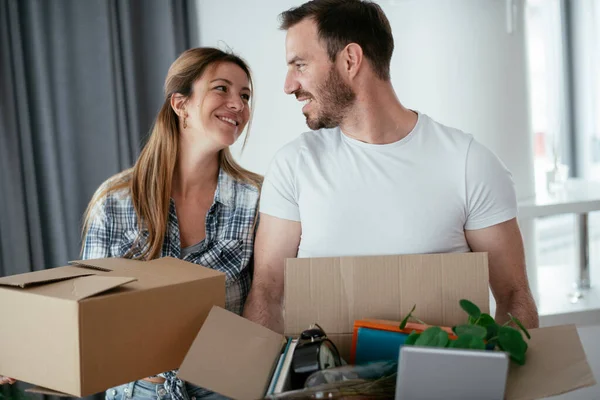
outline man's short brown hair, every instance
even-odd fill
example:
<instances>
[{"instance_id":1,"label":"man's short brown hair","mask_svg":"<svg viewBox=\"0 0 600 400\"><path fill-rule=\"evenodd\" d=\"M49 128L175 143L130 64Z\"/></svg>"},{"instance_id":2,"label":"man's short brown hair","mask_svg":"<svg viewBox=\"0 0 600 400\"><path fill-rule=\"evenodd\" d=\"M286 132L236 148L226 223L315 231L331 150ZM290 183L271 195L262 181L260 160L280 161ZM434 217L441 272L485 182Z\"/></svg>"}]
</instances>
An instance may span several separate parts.
<instances>
[{"instance_id":1,"label":"man's short brown hair","mask_svg":"<svg viewBox=\"0 0 600 400\"><path fill-rule=\"evenodd\" d=\"M380 6L370 1L354 0L312 0L298 7L292 8L280 14L281 29L286 30L307 18L312 18L316 23L319 37L326 45L328 54L331 61L335 61L337 54L349 44L354 43L360 45L366 58L370 61L373 69L379 78L383 80L390 80L390 65L394 44L391 28L388 20Z\"/></svg>"}]
</instances>

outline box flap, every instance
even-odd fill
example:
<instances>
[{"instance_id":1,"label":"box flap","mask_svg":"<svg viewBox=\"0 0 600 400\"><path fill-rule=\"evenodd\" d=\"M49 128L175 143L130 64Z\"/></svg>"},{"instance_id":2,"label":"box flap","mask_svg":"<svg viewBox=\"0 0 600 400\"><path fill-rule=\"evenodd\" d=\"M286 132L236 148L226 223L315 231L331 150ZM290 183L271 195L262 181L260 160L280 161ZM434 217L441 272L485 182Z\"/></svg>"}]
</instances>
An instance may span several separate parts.
<instances>
[{"instance_id":1,"label":"box flap","mask_svg":"<svg viewBox=\"0 0 600 400\"><path fill-rule=\"evenodd\" d=\"M235 399L256 399L264 396L277 359L284 343L284 337L266 328L219 307L214 306L211 310L185 358L178 372L178 377L193 384Z\"/></svg>"},{"instance_id":2,"label":"box flap","mask_svg":"<svg viewBox=\"0 0 600 400\"><path fill-rule=\"evenodd\" d=\"M24 288L33 285L50 283L74 278L84 276L94 275L94 272L71 266L63 266L65 267L60 267L20 274L0 278L0 285L19 287Z\"/></svg>"},{"instance_id":3,"label":"box flap","mask_svg":"<svg viewBox=\"0 0 600 400\"><path fill-rule=\"evenodd\" d=\"M138 278L140 285L145 288L171 285L186 282L192 280L203 279L226 276L223 272L219 271L186 261L171 257L163 257L148 261L142 261L120 258L111 258L73 261L70 262L81 267L94 269L105 271L108 275L119 276L132 276Z\"/></svg>"},{"instance_id":4,"label":"box flap","mask_svg":"<svg viewBox=\"0 0 600 400\"><path fill-rule=\"evenodd\" d=\"M319 323L328 334L352 333L354 320L370 318L394 320L401 320L416 303L415 316L434 325L451 326L466 322L467 316L459 305L459 299L466 298L477 304L483 312L489 312L488 264L487 253L454 253L450 254L439 254L286 259L285 271L284 312L285 335L297 335L314 323Z\"/></svg>"},{"instance_id":5,"label":"box flap","mask_svg":"<svg viewBox=\"0 0 600 400\"><path fill-rule=\"evenodd\" d=\"M47 285L37 286L25 289L29 293L75 301L79 301L104 292L137 280L132 277L120 277L101 275L90 275L77 277L67 280L60 281Z\"/></svg>"},{"instance_id":6,"label":"box flap","mask_svg":"<svg viewBox=\"0 0 600 400\"><path fill-rule=\"evenodd\" d=\"M80 260L70 261L69 263L73 265L78 265L83 267L95 269L103 271L118 271L124 268L139 265L144 263L144 261L141 261L123 258L113 257L108 258L96 259L84 260Z\"/></svg>"},{"instance_id":7,"label":"box flap","mask_svg":"<svg viewBox=\"0 0 600 400\"><path fill-rule=\"evenodd\" d=\"M574 325L564 325L529 330L531 338L528 342L527 358L525 365L521 366L511 363L506 388L506 400L523 400L545 398L596 384L593 374L587 360L577 329Z\"/></svg>"},{"instance_id":8,"label":"box flap","mask_svg":"<svg viewBox=\"0 0 600 400\"><path fill-rule=\"evenodd\" d=\"M129 277L101 276L96 275L92 276L80 277L69 282L71 285L71 291L64 297L67 298L79 301L80 300L97 295L137 280L137 278Z\"/></svg>"},{"instance_id":9,"label":"box flap","mask_svg":"<svg viewBox=\"0 0 600 400\"><path fill-rule=\"evenodd\" d=\"M57 281L47 285L39 285L28 287L21 289L28 293L61 299L79 301L115 288L136 280L137 278L116 276L94 275L88 275L84 276L79 276L69 279Z\"/></svg>"},{"instance_id":10,"label":"box flap","mask_svg":"<svg viewBox=\"0 0 600 400\"><path fill-rule=\"evenodd\" d=\"M157 272L161 272L165 274L171 274L175 271L180 275L184 276L187 278L206 278L220 276L225 276L225 273L211 268L172 257L163 257L149 261L147 268L153 268L156 273ZM154 268L156 265L160 268Z\"/></svg>"}]
</instances>

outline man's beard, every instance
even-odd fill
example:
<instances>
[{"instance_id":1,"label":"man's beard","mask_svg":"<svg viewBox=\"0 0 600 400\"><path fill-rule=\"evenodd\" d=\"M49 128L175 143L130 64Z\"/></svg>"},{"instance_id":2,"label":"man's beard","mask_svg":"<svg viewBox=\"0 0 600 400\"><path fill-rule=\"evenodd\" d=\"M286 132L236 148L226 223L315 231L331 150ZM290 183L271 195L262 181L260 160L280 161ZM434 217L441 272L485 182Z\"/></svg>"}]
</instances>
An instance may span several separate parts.
<instances>
[{"instance_id":1,"label":"man's beard","mask_svg":"<svg viewBox=\"0 0 600 400\"><path fill-rule=\"evenodd\" d=\"M319 97L318 102L320 109L316 111L317 113L316 117L311 118L305 114L308 127L313 130L317 130L325 128L333 128L339 126L346 115L348 110L353 104L356 98L356 95L350 86L344 82L334 66L332 66L326 80L323 84L319 85L316 92Z\"/></svg>"}]
</instances>

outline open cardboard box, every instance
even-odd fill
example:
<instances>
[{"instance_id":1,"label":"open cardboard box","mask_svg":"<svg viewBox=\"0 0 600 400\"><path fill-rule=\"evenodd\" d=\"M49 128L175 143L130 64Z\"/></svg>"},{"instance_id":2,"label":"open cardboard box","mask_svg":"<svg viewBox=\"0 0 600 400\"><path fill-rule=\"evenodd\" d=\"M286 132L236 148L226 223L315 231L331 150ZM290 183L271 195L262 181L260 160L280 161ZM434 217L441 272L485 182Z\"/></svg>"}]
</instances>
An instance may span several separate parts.
<instances>
[{"instance_id":1,"label":"open cardboard box","mask_svg":"<svg viewBox=\"0 0 600 400\"><path fill-rule=\"evenodd\" d=\"M284 322L286 335L297 335L313 323L318 322L348 360L354 320L372 318L392 320L400 320L416 304L415 315L432 325L451 326L465 322L466 315L459 305L459 299L466 298L478 305L483 312L489 312L488 263L486 253L465 253L461 254L446 254L288 259L285 268ZM282 345L283 336L219 308L214 308L200 331L180 369L179 376L183 379L235 399L256 399L264 395ZM596 384L574 325L531 329L526 366L511 365L507 379L506 399L513 400L537 399L567 392Z\"/></svg>"},{"instance_id":2,"label":"open cardboard box","mask_svg":"<svg viewBox=\"0 0 600 400\"><path fill-rule=\"evenodd\" d=\"M213 305L225 306L225 275L217 271L173 258L162 258L146 262L115 258L75 261L71 265L0 278L0 302L2 309L0 328L0 374L45 387L32 390L47 393L57 392L74 396L87 396L114 386L166 371L178 368Z\"/></svg>"}]
</instances>

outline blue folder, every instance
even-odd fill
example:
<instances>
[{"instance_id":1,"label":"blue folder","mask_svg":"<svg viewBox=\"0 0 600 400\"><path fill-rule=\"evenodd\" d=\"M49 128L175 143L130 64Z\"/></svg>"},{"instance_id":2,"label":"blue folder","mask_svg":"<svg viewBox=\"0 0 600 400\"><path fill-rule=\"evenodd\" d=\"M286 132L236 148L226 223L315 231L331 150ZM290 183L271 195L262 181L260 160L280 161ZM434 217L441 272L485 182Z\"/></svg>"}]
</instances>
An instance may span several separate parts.
<instances>
[{"instance_id":1,"label":"blue folder","mask_svg":"<svg viewBox=\"0 0 600 400\"><path fill-rule=\"evenodd\" d=\"M355 355L355 364L362 364L377 361L393 361L397 362L399 354L400 348L406 341L408 334L362 327L357 330L356 350Z\"/></svg>"}]
</instances>

